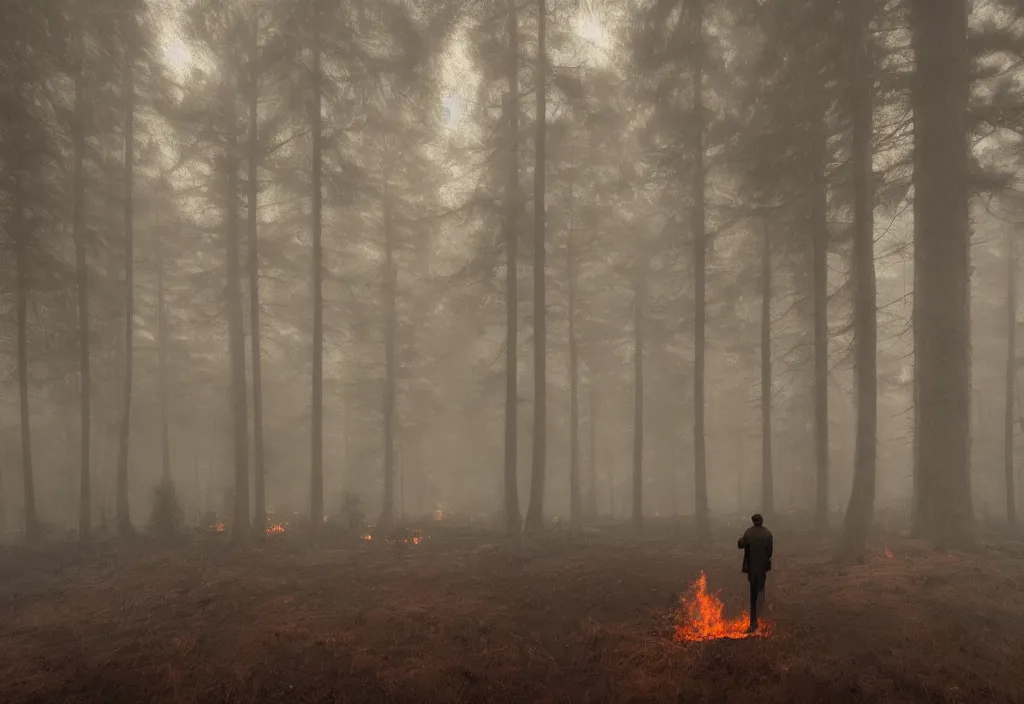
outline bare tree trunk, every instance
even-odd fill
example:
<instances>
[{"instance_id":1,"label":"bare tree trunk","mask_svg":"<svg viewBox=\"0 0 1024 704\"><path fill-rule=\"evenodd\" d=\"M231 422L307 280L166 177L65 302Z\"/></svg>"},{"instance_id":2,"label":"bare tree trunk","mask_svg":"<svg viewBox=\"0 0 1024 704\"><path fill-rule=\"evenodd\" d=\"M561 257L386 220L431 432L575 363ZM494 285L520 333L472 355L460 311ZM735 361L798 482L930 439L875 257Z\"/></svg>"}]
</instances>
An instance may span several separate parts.
<instances>
[{"instance_id":1,"label":"bare tree trunk","mask_svg":"<svg viewBox=\"0 0 1024 704\"><path fill-rule=\"evenodd\" d=\"M25 541L31 544L37 542L39 535L39 527L37 518L31 441L27 336L27 308L29 292L29 265L27 247L28 234L24 219L24 188L19 163L13 171L13 183L11 223L10 232L15 241L17 272L17 355L20 408L20 425L22 457Z\"/></svg>"},{"instance_id":2,"label":"bare tree trunk","mask_svg":"<svg viewBox=\"0 0 1024 704\"><path fill-rule=\"evenodd\" d=\"M1006 497L1006 518L1009 526L1012 530L1017 528L1016 502L1014 442L1015 438L1015 402L1017 382L1016 373L1017 266L1016 235L1008 233L1006 237L1007 263L1007 343L1006 394L1004 424L1004 462Z\"/></svg>"},{"instance_id":3,"label":"bare tree trunk","mask_svg":"<svg viewBox=\"0 0 1024 704\"><path fill-rule=\"evenodd\" d=\"M697 1L692 8L694 25L692 118L693 122L693 167L691 189L694 203L692 219L695 277L695 317L694 422L695 501L698 538L703 541L709 540L711 535L707 483L705 413L706 298L706 251L704 142L703 65L705 46L703 21L704 13L702 1Z\"/></svg>"},{"instance_id":4,"label":"bare tree trunk","mask_svg":"<svg viewBox=\"0 0 1024 704\"><path fill-rule=\"evenodd\" d=\"M581 494L579 464L579 426L580 422L579 403L579 373L578 354L575 325L575 267L574 256L571 193L570 195L570 222L567 241L568 307L568 325L570 396L570 521L574 530L582 530L583 516L581 501Z\"/></svg>"},{"instance_id":5,"label":"bare tree trunk","mask_svg":"<svg viewBox=\"0 0 1024 704\"><path fill-rule=\"evenodd\" d=\"M380 525L385 530L390 529L394 522L395 447L396 381L397 372L396 343L396 278L393 235L391 224L391 209L389 183L385 180L383 198L383 224L385 249L384 274L384 292L385 314L384 329L385 373L383 403L384 429L384 455L383 459L384 479L384 492Z\"/></svg>"},{"instance_id":6,"label":"bare tree trunk","mask_svg":"<svg viewBox=\"0 0 1024 704\"><path fill-rule=\"evenodd\" d=\"M85 55L84 36L85 24L83 16L77 28L74 87L75 92L72 131L74 160L73 203L73 233L75 245L78 304L81 440L80 445L80 498L79 537L82 542L88 542L91 537L92 520L91 515L91 390L87 252L85 213L85 184L84 161L86 132L85 118L87 101L84 71Z\"/></svg>"},{"instance_id":7,"label":"bare tree trunk","mask_svg":"<svg viewBox=\"0 0 1024 704\"><path fill-rule=\"evenodd\" d=\"M250 44L250 81L249 85L247 206L249 255L248 268L250 295L251 348L253 420L253 461L255 503L254 520L254 529L258 536L266 527L265 455L264 451L261 352L261 312L259 290L258 224L259 170L258 116L259 96L259 75L258 14L253 10Z\"/></svg>"},{"instance_id":8,"label":"bare tree trunk","mask_svg":"<svg viewBox=\"0 0 1024 704\"><path fill-rule=\"evenodd\" d=\"M644 303L646 267L641 267L639 258L637 260L634 287L633 324L634 330L634 411L632 489L632 522L637 528L643 524L643 455L644 433L644 395L643 362L644 351L643 338L643 307Z\"/></svg>"},{"instance_id":9,"label":"bare tree trunk","mask_svg":"<svg viewBox=\"0 0 1024 704\"><path fill-rule=\"evenodd\" d=\"M772 287L771 226L768 222L763 222L762 262L762 282L760 353L761 357L761 415L762 437L761 449L762 459L762 505L761 512L770 519L775 513L774 498L774 484L772 442L772 345L771 322Z\"/></svg>"},{"instance_id":10,"label":"bare tree trunk","mask_svg":"<svg viewBox=\"0 0 1024 704\"><path fill-rule=\"evenodd\" d=\"M598 504L599 500L598 489L598 465L596 380L593 367L589 373L589 458L586 502L587 506L587 515L592 519L598 515L599 511Z\"/></svg>"},{"instance_id":11,"label":"bare tree trunk","mask_svg":"<svg viewBox=\"0 0 1024 704\"><path fill-rule=\"evenodd\" d=\"M829 465L828 364L828 270L827 260L829 239L827 217L827 186L825 178L826 157L826 138L823 114L819 112L812 117L811 140L813 179L814 186L811 195L811 226L813 309L813 380L815 475L815 525L820 530L827 528L829 511L828 500Z\"/></svg>"},{"instance_id":12,"label":"bare tree trunk","mask_svg":"<svg viewBox=\"0 0 1024 704\"><path fill-rule=\"evenodd\" d=\"M311 465L310 517L312 533L315 538L319 536L323 518L323 307L322 285L323 271L322 246L322 192L321 51L319 43L319 17L313 16L313 50L312 84L313 98L310 116L312 135L312 251L313 319L313 339Z\"/></svg>"},{"instance_id":13,"label":"bare tree trunk","mask_svg":"<svg viewBox=\"0 0 1024 704\"><path fill-rule=\"evenodd\" d=\"M352 415L350 394L346 393L343 399L343 427L342 431L344 444L343 455L343 474L342 485L347 493L350 489L350 483L352 460Z\"/></svg>"},{"instance_id":14,"label":"bare tree trunk","mask_svg":"<svg viewBox=\"0 0 1024 704\"><path fill-rule=\"evenodd\" d=\"M874 511L877 455L877 319L876 280L874 264L873 120L874 90L872 39L870 32L872 13L867 6L861 6L852 15L851 39L854 43L851 88L854 236L853 249L855 293L854 328L854 366L856 382L857 420L853 487L845 518L844 541L847 552L856 553L864 550Z\"/></svg>"},{"instance_id":15,"label":"bare tree trunk","mask_svg":"<svg viewBox=\"0 0 1024 704\"><path fill-rule=\"evenodd\" d=\"M133 201L134 151L134 117L135 101L133 59L130 52L125 60L123 86L125 103L124 132L124 242L125 294L125 350L122 413L120 428L117 481L117 515L118 533L122 538L135 536L136 532L131 522L128 492L128 478L130 439L130 429L134 347L133 342L134 302L134 205Z\"/></svg>"},{"instance_id":16,"label":"bare tree trunk","mask_svg":"<svg viewBox=\"0 0 1024 704\"><path fill-rule=\"evenodd\" d=\"M156 262L157 284L157 333L158 355L158 386L160 413L161 458L161 482L166 486L172 482L168 411L169 399L167 377L168 371L166 341L166 308L164 282L164 267L161 244L158 237L156 243L157 253Z\"/></svg>"},{"instance_id":17,"label":"bare tree trunk","mask_svg":"<svg viewBox=\"0 0 1024 704\"><path fill-rule=\"evenodd\" d=\"M249 465L248 422L243 311L239 277L241 273L239 245L238 200L239 191L238 176L239 161L234 108L235 86L228 82L225 99L227 136L225 148L225 195L226 209L225 226L227 279L226 288L233 419L234 461L235 476L232 539L236 543L246 543L251 537L249 494ZM234 67L236 57L232 55L228 66Z\"/></svg>"},{"instance_id":18,"label":"bare tree trunk","mask_svg":"<svg viewBox=\"0 0 1024 704\"><path fill-rule=\"evenodd\" d=\"M919 532L941 545L971 540L974 526L969 475L970 461L970 241L968 172L969 160L967 107L969 98L969 65L967 45L967 9L965 0L910 0L912 39L918 75L912 96L914 119L914 213L916 261L915 274L915 370L919 377L917 408L920 435L915 520Z\"/></svg>"},{"instance_id":19,"label":"bare tree trunk","mask_svg":"<svg viewBox=\"0 0 1024 704\"><path fill-rule=\"evenodd\" d=\"M920 444L921 430L920 397L920 371L917 365L916 354L916 348L917 342L915 333L914 350L915 361L912 382L913 427L912 432L912 495L910 511L911 526L910 537L920 539L925 537L925 528L920 518L920 502L922 481ZM912 330L916 330L920 322L920 298L915 290L913 294L911 317ZM913 264L915 281L921 265L921 249L915 246L913 254Z\"/></svg>"},{"instance_id":20,"label":"bare tree trunk","mask_svg":"<svg viewBox=\"0 0 1024 704\"><path fill-rule=\"evenodd\" d=\"M546 467L546 388L547 384L546 367L546 289L545 285L546 263L545 213L546 137L546 0L537 0L538 20L538 48L535 74L536 94L534 194L534 375L535 390L533 441L533 456L529 505L526 517L526 531L537 531L543 527Z\"/></svg>"},{"instance_id":21,"label":"bare tree trunk","mask_svg":"<svg viewBox=\"0 0 1024 704\"><path fill-rule=\"evenodd\" d=\"M517 541L521 528L517 478L518 346L518 220L520 206L518 136L519 129L518 32L518 12L516 0L507 0L508 22L507 32L509 45L507 70L508 86L506 105L508 124L508 145L509 149L505 233L506 255L506 379L504 459L504 504L507 534Z\"/></svg>"}]
</instances>

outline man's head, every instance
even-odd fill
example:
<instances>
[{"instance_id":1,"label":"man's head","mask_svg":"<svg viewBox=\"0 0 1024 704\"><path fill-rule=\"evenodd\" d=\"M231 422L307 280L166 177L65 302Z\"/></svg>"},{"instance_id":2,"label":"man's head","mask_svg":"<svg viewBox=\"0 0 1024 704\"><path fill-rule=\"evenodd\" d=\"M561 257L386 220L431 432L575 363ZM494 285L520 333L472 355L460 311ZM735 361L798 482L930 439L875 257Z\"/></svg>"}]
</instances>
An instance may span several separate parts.
<instances>
[{"instance_id":1,"label":"man's head","mask_svg":"<svg viewBox=\"0 0 1024 704\"><path fill-rule=\"evenodd\" d=\"M753 525L757 526L761 526L763 523L763 516L758 513L752 516L751 518Z\"/></svg>"}]
</instances>

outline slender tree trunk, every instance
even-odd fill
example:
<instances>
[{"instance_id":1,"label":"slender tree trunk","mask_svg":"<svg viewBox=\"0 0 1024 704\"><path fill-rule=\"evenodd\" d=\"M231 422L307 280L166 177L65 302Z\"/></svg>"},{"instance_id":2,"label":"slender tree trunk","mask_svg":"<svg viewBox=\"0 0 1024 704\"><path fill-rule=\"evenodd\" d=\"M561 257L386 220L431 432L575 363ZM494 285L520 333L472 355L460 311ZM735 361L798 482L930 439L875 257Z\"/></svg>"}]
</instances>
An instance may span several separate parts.
<instances>
[{"instance_id":1,"label":"slender tree trunk","mask_svg":"<svg viewBox=\"0 0 1024 704\"><path fill-rule=\"evenodd\" d=\"M312 404L310 520L314 538L319 535L323 517L323 309L322 285L323 271L322 246L322 189L321 52L319 42L319 17L314 16L313 29L313 50L312 84L313 98L310 116L312 135L312 240L313 332Z\"/></svg>"},{"instance_id":2,"label":"slender tree trunk","mask_svg":"<svg viewBox=\"0 0 1024 704\"><path fill-rule=\"evenodd\" d=\"M168 407L169 403L168 384L167 342L166 327L166 309L164 279L164 265L160 241L157 237L156 244L157 303L158 382L160 414L161 462L161 483L167 487L172 481L169 429ZM196 460L198 464L198 453Z\"/></svg>"},{"instance_id":3,"label":"slender tree trunk","mask_svg":"<svg viewBox=\"0 0 1024 704\"><path fill-rule=\"evenodd\" d=\"M398 479L399 489L399 520L404 521L406 515L405 510L405 480L404 465L402 461L402 453L396 450L394 454L394 462Z\"/></svg>"},{"instance_id":4,"label":"slender tree trunk","mask_svg":"<svg viewBox=\"0 0 1024 704\"><path fill-rule=\"evenodd\" d=\"M815 525L820 530L827 528L829 509L828 501L829 463L828 366L828 272L827 259L829 239L827 216L827 185L825 180L826 156L826 136L824 128L824 115L820 112L812 118L814 122L811 129L811 148L813 153L814 187L811 196L812 258L813 296L814 439L815 455Z\"/></svg>"},{"instance_id":5,"label":"slender tree trunk","mask_svg":"<svg viewBox=\"0 0 1024 704\"><path fill-rule=\"evenodd\" d=\"M599 499L598 492L598 453L597 434L598 430L597 419L596 381L593 367L590 371L589 392L589 455L587 489L586 503L587 507L587 515L592 519L597 517L599 511L598 504Z\"/></svg>"},{"instance_id":6,"label":"slender tree trunk","mask_svg":"<svg viewBox=\"0 0 1024 704\"><path fill-rule=\"evenodd\" d=\"M134 205L133 201L134 151L134 120L135 98L132 58L129 54L124 67L124 97L125 101L124 134L124 221L125 313L125 351L122 414L120 428L117 485L117 515L118 533L121 538L135 536L135 530L131 522L128 492L128 478L130 439L130 429L134 347L133 343L134 301Z\"/></svg>"},{"instance_id":7,"label":"slender tree trunk","mask_svg":"<svg viewBox=\"0 0 1024 704\"><path fill-rule=\"evenodd\" d=\"M241 273L239 245L238 198L239 194L238 171L239 165L234 104L236 87L228 82L225 99L227 136L225 148L225 196L226 208L225 227L227 275L226 288L233 419L234 461L235 476L232 539L236 543L248 542L251 533L249 490L249 459L247 393L244 336L243 307L239 281ZM229 65L234 66L235 57L231 56Z\"/></svg>"},{"instance_id":8,"label":"slender tree trunk","mask_svg":"<svg viewBox=\"0 0 1024 704\"><path fill-rule=\"evenodd\" d=\"M258 248L259 204L259 150L258 131L259 75L258 15L254 10L251 22L248 122L248 160L247 203L249 259L248 266L250 301L253 412L254 492L255 496L254 529L258 536L266 527L265 455L264 451L261 352L261 310L259 292L259 259Z\"/></svg>"},{"instance_id":9,"label":"slender tree trunk","mask_svg":"<svg viewBox=\"0 0 1024 704\"><path fill-rule=\"evenodd\" d=\"M533 441L533 456L529 505L526 518L526 530L535 531L542 529L545 492L546 458L546 389L547 385L546 366L546 290L545 286L546 264L545 212L546 132L546 0L537 0L538 18L538 49L535 75L536 95L534 193L534 373L535 391Z\"/></svg>"},{"instance_id":10,"label":"slender tree trunk","mask_svg":"<svg viewBox=\"0 0 1024 704\"><path fill-rule=\"evenodd\" d=\"M692 115L693 123L693 167L691 188L694 205L692 212L692 222L695 276L695 316L694 425L695 501L698 539L706 541L711 537L707 481L705 412L706 296L706 253L704 135L703 89L703 64L705 47L703 22L704 12L702 1L694 2L694 38L692 75L693 79Z\"/></svg>"},{"instance_id":11,"label":"slender tree trunk","mask_svg":"<svg viewBox=\"0 0 1024 704\"><path fill-rule=\"evenodd\" d=\"M915 370L918 375L919 461L915 519L919 531L940 545L970 540L974 527L969 476L970 460L970 243L968 169L969 159L967 108L969 96L969 64L967 46L967 3L963 0L911 0L912 45L917 67L912 100L914 112L914 207L915 247L918 251L914 290L918 316L915 322Z\"/></svg>"},{"instance_id":12,"label":"slender tree trunk","mask_svg":"<svg viewBox=\"0 0 1024 704\"><path fill-rule=\"evenodd\" d=\"M643 338L643 309L645 293L645 277L647 272L638 259L634 285L633 325L634 329L634 411L632 485L632 522L637 528L643 525L643 455L644 433L644 395L643 362L644 351Z\"/></svg>"},{"instance_id":13,"label":"slender tree trunk","mask_svg":"<svg viewBox=\"0 0 1024 704\"><path fill-rule=\"evenodd\" d=\"M31 441L27 336L27 311L29 291L29 266L27 246L28 234L26 230L24 216L24 188L20 168L15 168L13 175L13 197L10 232L15 241L17 272L17 355L20 409L20 422L23 480L24 520L25 541L34 544L39 538L39 527L37 518Z\"/></svg>"},{"instance_id":14,"label":"slender tree trunk","mask_svg":"<svg viewBox=\"0 0 1024 704\"><path fill-rule=\"evenodd\" d=\"M771 227L766 221L763 225L762 260L762 282L760 353L761 357L761 415L762 437L761 449L762 457L762 513L769 519L775 514L772 442L772 346L771 323L772 284Z\"/></svg>"},{"instance_id":15,"label":"slender tree trunk","mask_svg":"<svg viewBox=\"0 0 1024 704\"><path fill-rule=\"evenodd\" d=\"M1005 417L1004 418L1004 462L1006 497L1006 516L1009 527L1015 530L1017 526L1016 503L1014 443L1015 437L1015 402L1017 381L1016 376L1016 329L1017 307L1017 269L1018 263L1016 247L1016 235L1007 233L1006 239L1007 261L1007 348Z\"/></svg>"},{"instance_id":16,"label":"slender tree trunk","mask_svg":"<svg viewBox=\"0 0 1024 704\"><path fill-rule=\"evenodd\" d=\"M570 223L567 241L568 307L568 334L570 390L570 522L574 530L582 530L583 516L581 498L579 463L579 426L580 422L579 403L579 373L578 354L575 325L575 266L574 257L571 194L570 197Z\"/></svg>"},{"instance_id":17,"label":"slender tree trunk","mask_svg":"<svg viewBox=\"0 0 1024 704\"><path fill-rule=\"evenodd\" d=\"M912 441L912 492L910 512L911 523L910 538L919 539L926 537L923 523L919 517L920 510L919 501L922 487L920 441L921 434L920 393L920 371L917 365L916 356L916 333L915 331L914 352L915 359L912 382L912 396L913 418ZM912 330L916 331L920 323L920 298L914 289L911 313L911 320ZM913 258L914 278L921 265L921 257L920 248L914 246Z\"/></svg>"},{"instance_id":18,"label":"slender tree trunk","mask_svg":"<svg viewBox=\"0 0 1024 704\"><path fill-rule=\"evenodd\" d=\"M347 392L343 400L343 427L342 431L344 444L343 455L343 478L342 485L346 494L350 489L350 474L352 463L352 422L351 399Z\"/></svg>"},{"instance_id":19,"label":"slender tree trunk","mask_svg":"<svg viewBox=\"0 0 1024 704\"><path fill-rule=\"evenodd\" d=\"M507 66L508 90L506 105L508 124L508 161L506 217L505 227L506 261L506 379L504 458L504 506L507 532L510 538L518 539L521 528L517 478L518 348L518 219L520 205L518 137L519 127L519 98L518 63L519 55L517 0L507 0L508 22L507 32L509 44Z\"/></svg>"},{"instance_id":20,"label":"slender tree trunk","mask_svg":"<svg viewBox=\"0 0 1024 704\"><path fill-rule=\"evenodd\" d=\"M616 518L617 514L616 477L613 467L609 465L606 476L609 489L609 499L610 515L612 519Z\"/></svg>"},{"instance_id":21,"label":"slender tree trunk","mask_svg":"<svg viewBox=\"0 0 1024 704\"><path fill-rule=\"evenodd\" d=\"M76 71L74 81L75 96L72 129L74 160L73 201L73 233L75 245L78 303L81 438L80 443L80 498L79 537L82 542L88 542L91 537L92 520L91 515L91 408L90 335L88 293L87 240L85 217L85 184L84 161L86 130L86 106L87 102L84 69L85 58L84 35L84 22L80 22L76 39Z\"/></svg>"},{"instance_id":22,"label":"slender tree trunk","mask_svg":"<svg viewBox=\"0 0 1024 704\"><path fill-rule=\"evenodd\" d=\"M380 524L384 530L390 529L394 521L395 448L396 380L397 373L396 342L396 278L393 235L391 224L391 209L389 183L385 180L383 200L383 224L385 249L384 274L384 292L385 316L384 327L385 375L383 401L384 433L384 492Z\"/></svg>"},{"instance_id":23,"label":"slender tree trunk","mask_svg":"<svg viewBox=\"0 0 1024 704\"><path fill-rule=\"evenodd\" d=\"M877 455L877 358L876 281L874 263L873 127L874 81L870 9L864 6L858 8L852 16L851 38L854 44L851 83L854 236L853 249L855 292L854 331L854 366L856 385L857 421L853 487L844 523L844 541L849 552L864 551L874 511Z\"/></svg>"}]
</instances>

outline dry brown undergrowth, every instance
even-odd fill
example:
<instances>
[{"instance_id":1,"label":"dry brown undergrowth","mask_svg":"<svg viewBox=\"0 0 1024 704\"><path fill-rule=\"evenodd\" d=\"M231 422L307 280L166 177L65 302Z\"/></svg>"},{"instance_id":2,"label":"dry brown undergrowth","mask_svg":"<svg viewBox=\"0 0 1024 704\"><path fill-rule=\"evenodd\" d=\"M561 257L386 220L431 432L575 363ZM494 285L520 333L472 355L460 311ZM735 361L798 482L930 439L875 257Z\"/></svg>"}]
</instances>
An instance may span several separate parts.
<instances>
[{"instance_id":1,"label":"dry brown undergrowth","mask_svg":"<svg viewBox=\"0 0 1024 704\"><path fill-rule=\"evenodd\" d=\"M876 545L863 563L839 568L816 542L782 543L768 589L775 629L769 639L683 644L672 642L672 614L680 594L703 568L733 613L743 608L744 586L736 552L727 544L700 551L657 529L641 538L610 529L571 540L559 535L530 543L528 559L509 560L497 540L439 530L422 544L398 549L362 543L305 550L294 536L275 536L257 549L239 554L212 537L173 549L149 546L103 547L84 557L68 550L12 551L0 558L0 702L456 702L675 702L836 702L851 701L1024 702L1024 561L1014 545L970 554L937 553L911 540Z\"/></svg>"}]
</instances>

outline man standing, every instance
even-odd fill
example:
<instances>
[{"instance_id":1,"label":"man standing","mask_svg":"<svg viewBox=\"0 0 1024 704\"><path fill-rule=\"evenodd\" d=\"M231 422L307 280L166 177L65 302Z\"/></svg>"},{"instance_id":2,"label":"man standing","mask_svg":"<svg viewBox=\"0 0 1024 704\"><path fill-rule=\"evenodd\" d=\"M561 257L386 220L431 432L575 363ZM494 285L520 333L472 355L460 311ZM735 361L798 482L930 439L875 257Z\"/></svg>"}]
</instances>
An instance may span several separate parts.
<instances>
[{"instance_id":1,"label":"man standing","mask_svg":"<svg viewBox=\"0 0 1024 704\"><path fill-rule=\"evenodd\" d=\"M742 572L748 575L750 590L750 622L748 633L756 632L758 626L757 613L758 600L762 597L765 588L767 572L771 570L771 560L773 553L773 537L771 533L763 524L763 517L759 514L754 514L751 518L753 524L738 541L738 548L743 550Z\"/></svg>"}]
</instances>

